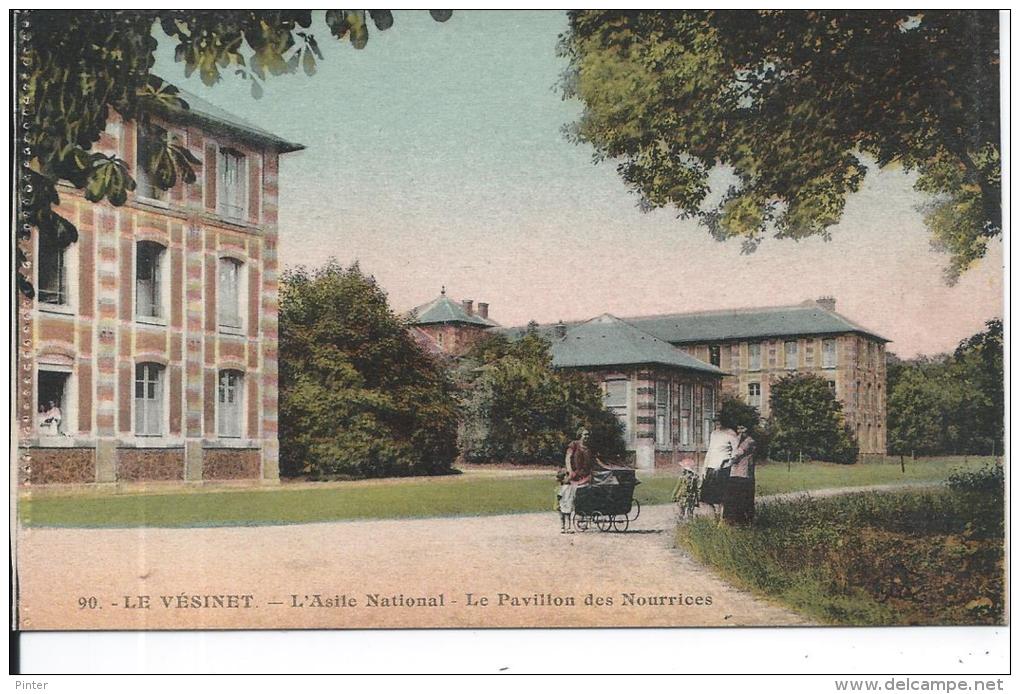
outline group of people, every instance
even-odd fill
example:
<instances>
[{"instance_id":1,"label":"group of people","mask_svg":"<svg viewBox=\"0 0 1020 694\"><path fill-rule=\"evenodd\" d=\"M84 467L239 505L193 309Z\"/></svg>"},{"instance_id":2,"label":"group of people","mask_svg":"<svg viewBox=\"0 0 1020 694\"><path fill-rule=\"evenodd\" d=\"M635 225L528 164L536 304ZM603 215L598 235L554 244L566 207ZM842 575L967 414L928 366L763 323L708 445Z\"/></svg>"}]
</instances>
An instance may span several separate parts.
<instances>
[{"instance_id":1,"label":"group of people","mask_svg":"<svg viewBox=\"0 0 1020 694\"><path fill-rule=\"evenodd\" d=\"M745 525L753 521L755 504L755 469L754 456L756 443L745 426L737 426L735 430L717 421L710 438L703 464L699 468L698 474L700 495L698 501L708 506L716 517L731 523Z\"/></svg>"}]
</instances>

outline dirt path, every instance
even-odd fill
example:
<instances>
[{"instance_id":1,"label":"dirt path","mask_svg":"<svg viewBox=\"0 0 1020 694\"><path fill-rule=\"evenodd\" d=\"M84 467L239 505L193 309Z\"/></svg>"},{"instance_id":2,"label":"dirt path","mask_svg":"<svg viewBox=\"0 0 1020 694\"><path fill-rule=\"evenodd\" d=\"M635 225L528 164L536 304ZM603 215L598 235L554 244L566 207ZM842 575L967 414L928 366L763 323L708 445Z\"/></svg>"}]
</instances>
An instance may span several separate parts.
<instances>
[{"instance_id":1,"label":"dirt path","mask_svg":"<svg viewBox=\"0 0 1020 694\"><path fill-rule=\"evenodd\" d=\"M368 521L261 527L170 529L21 529L19 570L21 623L23 629L257 628L603 626L705 626L804 625L800 616L733 588L672 546L673 507L646 507L629 532L560 534L555 513L440 519ZM369 595L442 599L442 606L369 606ZM179 597L203 603L205 596L236 596L237 606L180 607ZM313 606L316 593L324 600L344 596L358 604L346 607ZM142 595L149 596L149 609L125 608L125 595L133 606ZM586 605L587 596L612 599L612 605ZM88 597L96 597L96 608L89 607Z\"/></svg>"}]
</instances>

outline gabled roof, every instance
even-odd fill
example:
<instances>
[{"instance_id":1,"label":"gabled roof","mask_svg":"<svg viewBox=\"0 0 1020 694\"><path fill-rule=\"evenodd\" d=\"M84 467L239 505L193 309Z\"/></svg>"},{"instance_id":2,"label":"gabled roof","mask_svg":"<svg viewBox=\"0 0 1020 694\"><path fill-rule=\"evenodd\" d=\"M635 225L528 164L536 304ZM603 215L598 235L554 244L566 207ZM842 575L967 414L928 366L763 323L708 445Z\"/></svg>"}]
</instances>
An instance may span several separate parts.
<instances>
[{"instance_id":1,"label":"gabled roof","mask_svg":"<svg viewBox=\"0 0 1020 694\"><path fill-rule=\"evenodd\" d=\"M242 139L253 140L260 143L269 145L282 153L292 152L305 149L304 145L288 141L254 124L207 101L194 93L178 88L180 98L188 104L187 109L158 106L154 108L159 114L173 120L193 121L204 125L213 130L225 131Z\"/></svg>"},{"instance_id":2,"label":"gabled roof","mask_svg":"<svg viewBox=\"0 0 1020 694\"><path fill-rule=\"evenodd\" d=\"M656 364L721 375L723 371L712 365L698 360L666 342L657 338L610 314L603 315L567 329L565 336L553 340L551 349L553 366L560 368Z\"/></svg>"},{"instance_id":3,"label":"gabled roof","mask_svg":"<svg viewBox=\"0 0 1020 694\"><path fill-rule=\"evenodd\" d=\"M461 304L449 298L444 293L432 301L414 308L410 313L413 314L412 321L414 325L440 324L447 323L456 323L476 325L486 327L499 326L496 322L476 314L469 314Z\"/></svg>"},{"instance_id":4,"label":"gabled roof","mask_svg":"<svg viewBox=\"0 0 1020 694\"><path fill-rule=\"evenodd\" d=\"M800 305L790 306L656 315L626 318L628 322L658 338L674 344L800 335L819 335L855 332L886 342L890 341L837 313L811 302Z\"/></svg>"}]
</instances>

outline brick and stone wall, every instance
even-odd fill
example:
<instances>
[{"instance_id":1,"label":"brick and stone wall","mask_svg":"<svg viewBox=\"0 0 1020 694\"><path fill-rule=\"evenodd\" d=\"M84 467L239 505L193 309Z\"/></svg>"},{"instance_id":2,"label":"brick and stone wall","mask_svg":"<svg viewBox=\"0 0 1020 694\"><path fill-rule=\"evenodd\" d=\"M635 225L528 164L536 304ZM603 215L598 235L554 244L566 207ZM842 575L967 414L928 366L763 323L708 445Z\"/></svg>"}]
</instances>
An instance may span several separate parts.
<instances>
[{"instance_id":1,"label":"brick and stone wall","mask_svg":"<svg viewBox=\"0 0 1020 694\"><path fill-rule=\"evenodd\" d=\"M74 484L91 483L96 481L95 448L42 448L36 447L25 453L22 458L22 480L26 479L32 484Z\"/></svg>"},{"instance_id":2,"label":"brick and stone wall","mask_svg":"<svg viewBox=\"0 0 1020 694\"><path fill-rule=\"evenodd\" d=\"M251 479L259 477L260 459L260 451L256 449L205 449L203 453L203 479L214 480Z\"/></svg>"},{"instance_id":3,"label":"brick and stone wall","mask_svg":"<svg viewBox=\"0 0 1020 694\"><path fill-rule=\"evenodd\" d=\"M214 415L218 372L230 368L244 373L246 404L244 434L260 461L227 468L269 480L278 479L277 404L277 240L278 153L237 137L177 123L161 123L203 161L194 184L178 183L158 205L133 193L122 207L87 202L77 190L61 186L59 213L78 226L79 239L65 255L71 299L66 306L55 306L21 298L19 307L18 396L19 439L29 455L45 444L36 431L37 374L41 367L69 371L75 401L64 417L65 434L92 446L93 474L57 472L53 465L22 480L40 484L52 477L108 482L124 479L182 479L186 448L196 449L190 459L201 460L202 447L217 440ZM134 448L134 377L137 364L148 361L164 367L163 381L167 396L165 432L161 445L177 447L164 449ZM216 152L220 145L245 153L249 177L247 219L227 220L217 213L215 190ZM139 320L134 306L135 256L139 241L153 241L164 247L164 312L159 318ZM241 261L248 295L240 297L245 326L241 334L227 334L218 327L216 300L217 265L221 256ZM136 172L137 135L135 125L113 114L101 144L104 152L120 156ZM22 245L30 261L35 259L34 240Z\"/></svg>"}]
</instances>

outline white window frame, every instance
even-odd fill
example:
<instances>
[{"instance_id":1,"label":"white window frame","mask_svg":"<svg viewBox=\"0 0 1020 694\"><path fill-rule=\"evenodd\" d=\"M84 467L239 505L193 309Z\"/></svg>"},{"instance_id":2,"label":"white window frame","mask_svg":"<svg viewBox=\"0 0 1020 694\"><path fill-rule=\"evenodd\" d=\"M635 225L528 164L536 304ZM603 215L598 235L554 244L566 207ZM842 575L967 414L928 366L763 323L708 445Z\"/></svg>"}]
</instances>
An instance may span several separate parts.
<instances>
[{"instance_id":1,"label":"white window frame","mask_svg":"<svg viewBox=\"0 0 1020 694\"><path fill-rule=\"evenodd\" d=\"M136 322L166 324L170 297L169 255L167 246L160 242L147 239L143 239L135 242L134 271L133 275L134 289L134 309ZM142 313L139 309L140 303L139 278L138 273L139 259L144 243L147 248L159 248L155 263L156 267L154 275L156 284L158 285L154 293L156 300L155 315Z\"/></svg>"},{"instance_id":2,"label":"white window frame","mask_svg":"<svg viewBox=\"0 0 1020 694\"><path fill-rule=\"evenodd\" d=\"M701 389L702 407L702 442L707 445L711 434L714 428L714 424L716 417L716 412L717 404L715 387L708 385L703 385Z\"/></svg>"},{"instance_id":3,"label":"white window frame","mask_svg":"<svg viewBox=\"0 0 1020 694\"><path fill-rule=\"evenodd\" d=\"M168 389L166 385L166 366L155 362L138 362L135 367L132 396L133 408L133 432L135 437L149 439L166 437L168 429ZM139 385L143 396L139 397ZM152 395L146 395L151 389Z\"/></svg>"},{"instance_id":4,"label":"white window frame","mask_svg":"<svg viewBox=\"0 0 1020 694\"><path fill-rule=\"evenodd\" d=\"M748 367L750 371L760 371L762 367L762 363L763 343L758 342L748 344ZM757 358L755 358L755 348L757 348Z\"/></svg>"},{"instance_id":5,"label":"white window frame","mask_svg":"<svg viewBox=\"0 0 1020 694\"><path fill-rule=\"evenodd\" d=\"M230 256L221 256L218 260L217 266L216 299L217 324L221 332L243 334L247 326L245 306L248 288L247 275L248 277L247 265L244 261ZM223 283L225 270L228 266L232 266L236 273L236 280L235 285L236 295L232 303L236 304L236 316L228 316L224 313L224 309L230 298L225 296L223 289ZM237 321L229 321L233 317Z\"/></svg>"},{"instance_id":6,"label":"white window frame","mask_svg":"<svg viewBox=\"0 0 1020 694\"><path fill-rule=\"evenodd\" d=\"M630 422L630 380L625 378L616 378L614 379L606 379L603 383L603 397L604 407L615 415L623 425L625 440L630 440L631 429ZM622 404L616 402L611 396L622 396Z\"/></svg>"},{"instance_id":7,"label":"white window frame","mask_svg":"<svg viewBox=\"0 0 1020 694\"><path fill-rule=\"evenodd\" d=\"M78 432L77 411L77 385L74 371L72 367L64 364L53 364L42 362L36 367L35 396L33 400L34 414L35 419L33 423L34 431L41 440L64 439ZM38 411L40 372L57 373L64 375L64 385L60 404L61 420L57 435L43 432Z\"/></svg>"},{"instance_id":8,"label":"white window frame","mask_svg":"<svg viewBox=\"0 0 1020 694\"><path fill-rule=\"evenodd\" d=\"M680 435L681 445L687 447L691 446L693 441L693 384L689 383L682 383L680 394Z\"/></svg>"},{"instance_id":9,"label":"white window frame","mask_svg":"<svg viewBox=\"0 0 1020 694\"><path fill-rule=\"evenodd\" d=\"M136 182L135 196L147 202L164 207L168 206L170 191L161 189L152 182L145 167L143 152L143 141L150 139L145 136L146 127L162 130L164 134L171 134L170 130L164 126L140 121L136 128L135 165L134 169Z\"/></svg>"},{"instance_id":10,"label":"white window frame","mask_svg":"<svg viewBox=\"0 0 1020 694\"><path fill-rule=\"evenodd\" d=\"M837 348L837 340L833 338L831 339L823 339L822 346L822 364L823 368L836 368L838 363Z\"/></svg>"},{"instance_id":11,"label":"white window frame","mask_svg":"<svg viewBox=\"0 0 1020 694\"><path fill-rule=\"evenodd\" d=\"M218 372L217 378L216 401L216 428L218 438L239 439L245 437L246 413L245 386L245 373L235 369L223 369ZM223 397L231 392L233 388L234 403L228 407ZM235 379L233 384L228 383L230 379ZM228 419L232 412L234 416Z\"/></svg>"},{"instance_id":12,"label":"white window frame","mask_svg":"<svg viewBox=\"0 0 1020 694\"><path fill-rule=\"evenodd\" d=\"M657 380L655 384L655 415L656 419L655 430L655 441L658 446L669 446L672 442L672 432L671 428L672 412L672 395L671 382L664 380Z\"/></svg>"},{"instance_id":13,"label":"white window frame","mask_svg":"<svg viewBox=\"0 0 1020 694\"><path fill-rule=\"evenodd\" d=\"M783 346L784 362L784 368L788 370L795 370L798 368L799 356L799 342L795 340L793 341L785 341ZM792 354L790 348L791 344L793 347ZM791 362L791 355L792 357L792 365Z\"/></svg>"},{"instance_id":14,"label":"white window frame","mask_svg":"<svg viewBox=\"0 0 1020 694\"><path fill-rule=\"evenodd\" d=\"M248 217L248 198L249 194L248 157L244 152L227 146L221 146L217 148L216 176L217 180L216 191L216 206L217 214L224 218L239 221L245 221ZM236 166L228 166L229 162L234 162Z\"/></svg>"},{"instance_id":15,"label":"white window frame","mask_svg":"<svg viewBox=\"0 0 1020 694\"><path fill-rule=\"evenodd\" d=\"M754 407L760 411L761 407L761 382L752 382L747 384L748 388L747 398L748 404Z\"/></svg>"}]
</instances>

